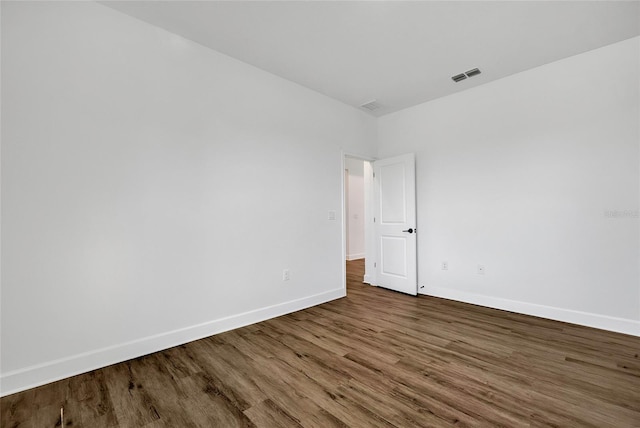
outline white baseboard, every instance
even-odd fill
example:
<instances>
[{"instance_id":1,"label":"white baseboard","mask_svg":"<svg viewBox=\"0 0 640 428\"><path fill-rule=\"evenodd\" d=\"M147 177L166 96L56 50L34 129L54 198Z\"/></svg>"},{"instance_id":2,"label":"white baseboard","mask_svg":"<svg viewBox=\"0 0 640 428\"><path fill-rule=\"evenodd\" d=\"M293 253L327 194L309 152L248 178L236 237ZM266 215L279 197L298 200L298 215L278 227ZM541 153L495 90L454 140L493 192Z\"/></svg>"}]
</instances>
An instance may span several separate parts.
<instances>
[{"instance_id":1,"label":"white baseboard","mask_svg":"<svg viewBox=\"0 0 640 428\"><path fill-rule=\"evenodd\" d=\"M364 283L371 285L375 285L372 276L368 275L365 274L363 280Z\"/></svg>"},{"instance_id":2,"label":"white baseboard","mask_svg":"<svg viewBox=\"0 0 640 428\"><path fill-rule=\"evenodd\" d=\"M349 261L361 259L365 258L365 253L355 253L357 254L353 254L347 255L347 260Z\"/></svg>"},{"instance_id":3,"label":"white baseboard","mask_svg":"<svg viewBox=\"0 0 640 428\"><path fill-rule=\"evenodd\" d=\"M636 336L640 336L640 321L613 317L597 314L518 301L481 295L442 287L431 287L422 288L422 294L498 309L555 320Z\"/></svg>"},{"instance_id":4,"label":"white baseboard","mask_svg":"<svg viewBox=\"0 0 640 428\"><path fill-rule=\"evenodd\" d=\"M346 296L346 291L343 287L334 290L295 300L223 318L192 326L80 354L4 373L0 377L0 396L4 396L111 365L193 341L283 315Z\"/></svg>"}]
</instances>

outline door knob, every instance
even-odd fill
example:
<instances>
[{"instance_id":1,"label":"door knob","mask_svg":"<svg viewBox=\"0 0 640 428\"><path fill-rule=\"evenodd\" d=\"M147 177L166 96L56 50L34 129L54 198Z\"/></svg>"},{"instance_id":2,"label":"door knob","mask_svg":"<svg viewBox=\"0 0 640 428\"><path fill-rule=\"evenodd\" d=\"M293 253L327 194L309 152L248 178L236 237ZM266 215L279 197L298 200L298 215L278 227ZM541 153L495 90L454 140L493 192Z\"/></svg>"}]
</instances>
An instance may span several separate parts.
<instances>
[{"instance_id":1,"label":"door knob","mask_svg":"<svg viewBox=\"0 0 640 428\"><path fill-rule=\"evenodd\" d=\"M414 229L412 228L410 228L406 230L401 231L403 232L407 232L411 234L412 232L413 234Z\"/></svg>"}]
</instances>

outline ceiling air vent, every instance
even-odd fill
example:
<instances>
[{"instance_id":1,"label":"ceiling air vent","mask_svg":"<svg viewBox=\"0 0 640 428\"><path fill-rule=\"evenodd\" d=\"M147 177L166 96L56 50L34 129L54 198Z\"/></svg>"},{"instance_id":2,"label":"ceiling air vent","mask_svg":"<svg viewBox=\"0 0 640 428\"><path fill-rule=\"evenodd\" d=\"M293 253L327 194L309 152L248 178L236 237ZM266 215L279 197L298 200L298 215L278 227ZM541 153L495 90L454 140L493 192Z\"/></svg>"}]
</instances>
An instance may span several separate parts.
<instances>
[{"instance_id":1,"label":"ceiling air vent","mask_svg":"<svg viewBox=\"0 0 640 428\"><path fill-rule=\"evenodd\" d=\"M376 101L378 100L373 100L371 101L360 105L360 107L369 111L375 111L381 108L383 106Z\"/></svg>"},{"instance_id":2,"label":"ceiling air vent","mask_svg":"<svg viewBox=\"0 0 640 428\"><path fill-rule=\"evenodd\" d=\"M466 78L470 78L475 76L481 74L481 71L477 68L475 68L459 74L458 75L452 76L452 80L456 83L466 79Z\"/></svg>"},{"instance_id":3,"label":"ceiling air vent","mask_svg":"<svg viewBox=\"0 0 640 428\"><path fill-rule=\"evenodd\" d=\"M473 68L475 69L470 70L464 73L468 76L466 77L472 77L477 75L481 73L481 71L477 68Z\"/></svg>"}]
</instances>

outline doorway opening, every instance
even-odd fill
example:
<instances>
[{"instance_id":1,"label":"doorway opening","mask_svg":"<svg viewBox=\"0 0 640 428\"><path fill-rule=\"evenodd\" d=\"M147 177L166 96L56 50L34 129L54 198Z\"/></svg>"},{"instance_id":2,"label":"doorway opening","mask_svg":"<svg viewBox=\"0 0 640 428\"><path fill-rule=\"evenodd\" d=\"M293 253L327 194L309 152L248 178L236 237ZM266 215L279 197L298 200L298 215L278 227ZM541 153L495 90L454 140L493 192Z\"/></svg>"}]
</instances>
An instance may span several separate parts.
<instances>
[{"instance_id":1,"label":"doorway opening","mask_svg":"<svg viewBox=\"0 0 640 428\"><path fill-rule=\"evenodd\" d=\"M416 296L418 292L417 277L417 246L415 174L415 154L409 153L375 161L355 156L344 155L343 162L343 267L345 295L348 291L348 284L359 286L368 284Z\"/></svg>"},{"instance_id":2,"label":"doorway opening","mask_svg":"<svg viewBox=\"0 0 640 428\"><path fill-rule=\"evenodd\" d=\"M373 216L372 212L373 206L373 177L372 160L350 155L344 155L344 170L343 233L343 242L345 270L345 282L346 292L350 286L360 286L364 283L374 285L372 274L375 270L373 266Z\"/></svg>"}]
</instances>

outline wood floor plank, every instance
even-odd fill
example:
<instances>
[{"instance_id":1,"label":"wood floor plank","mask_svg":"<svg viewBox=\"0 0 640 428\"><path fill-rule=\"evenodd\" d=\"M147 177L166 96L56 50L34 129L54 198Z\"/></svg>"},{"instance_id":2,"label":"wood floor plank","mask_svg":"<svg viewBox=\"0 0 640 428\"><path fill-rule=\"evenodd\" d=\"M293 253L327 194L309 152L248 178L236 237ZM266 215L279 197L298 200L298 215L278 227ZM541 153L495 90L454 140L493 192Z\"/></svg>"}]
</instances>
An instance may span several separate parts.
<instances>
[{"instance_id":1,"label":"wood floor plank","mask_svg":"<svg viewBox=\"0 0 640 428\"><path fill-rule=\"evenodd\" d=\"M262 402L246 410L245 413L252 421L257 426L280 428L285 428L289 427L294 428L302 428L300 422L271 400L267 399Z\"/></svg>"},{"instance_id":2,"label":"wood floor plank","mask_svg":"<svg viewBox=\"0 0 640 428\"><path fill-rule=\"evenodd\" d=\"M89 425L98 428L116 427L118 424L106 381L104 377L104 371L99 370L90 372L83 376L77 376L70 379L69 384L69 398L66 403L70 402L75 403L73 407L67 406L65 410L68 415L76 414L81 421L89 421L83 425ZM71 425L82 426L78 423Z\"/></svg>"},{"instance_id":3,"label":"wood floor plank","mask_svg":"<svg viewBox=\"0 0 640 428\"><path fill-rule=\"evenodd\" d=\"M0 399L0 427L61 427L60 407L64 407L66 427L298 427L523 427L640 427L640 338L431 297L413 297L363 284L364 264L362 260L347 263L348 297L331 302L12 395Z\"/></svg>"}]
</instances>

